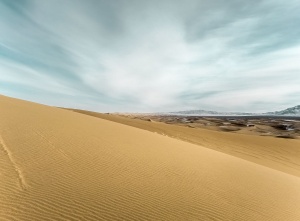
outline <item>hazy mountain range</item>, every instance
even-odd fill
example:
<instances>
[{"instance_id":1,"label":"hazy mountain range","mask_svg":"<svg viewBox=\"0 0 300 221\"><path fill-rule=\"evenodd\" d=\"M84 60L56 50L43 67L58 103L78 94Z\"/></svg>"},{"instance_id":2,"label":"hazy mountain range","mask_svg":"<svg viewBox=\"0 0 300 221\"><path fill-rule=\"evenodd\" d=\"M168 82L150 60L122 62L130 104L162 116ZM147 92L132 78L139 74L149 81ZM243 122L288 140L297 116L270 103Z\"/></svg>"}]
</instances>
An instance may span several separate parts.
<instances>
[{"instance_id":1,"label":"hazy mountain range","mask_svg":"<svg viewBox=\"0 0 300 221\"><path fill-rule=\"evenodd\" d=\"M255 116L259 115L274 116L299 116L300 118L300 105L297 105L297 106L289 108L280 111L261 113L254 113L234 112L219 112L215 111L197 110L182 111L174 112L169 112L166 114L177 115L191 115L210 116Z\"/></svg>"}]
</instances>

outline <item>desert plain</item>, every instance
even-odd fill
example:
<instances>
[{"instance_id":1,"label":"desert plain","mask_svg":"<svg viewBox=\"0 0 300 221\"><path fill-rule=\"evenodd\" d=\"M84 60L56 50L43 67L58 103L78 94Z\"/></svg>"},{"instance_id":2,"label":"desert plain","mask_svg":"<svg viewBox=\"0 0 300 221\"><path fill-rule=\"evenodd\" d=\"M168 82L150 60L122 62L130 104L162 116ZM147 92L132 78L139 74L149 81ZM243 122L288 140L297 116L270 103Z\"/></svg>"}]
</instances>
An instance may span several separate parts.
<instances>
[{"instance_id":1,"label":"desert plain","mask_svg":"<svg viewBox=\"0 0 300 221\"><path fill-rule=\"evenodd\" d=\"M199 126L193 127L176 123L167 123L157 119L144 120L139 117L132 117L57 108L3 96L0 96L0 220L20 220L24 221L47 220L243 220L300 221L300 141L294 133L293 139L271 136L262 136L255 131L244 133L215 130Z\"/></svg>"}]
</instances>

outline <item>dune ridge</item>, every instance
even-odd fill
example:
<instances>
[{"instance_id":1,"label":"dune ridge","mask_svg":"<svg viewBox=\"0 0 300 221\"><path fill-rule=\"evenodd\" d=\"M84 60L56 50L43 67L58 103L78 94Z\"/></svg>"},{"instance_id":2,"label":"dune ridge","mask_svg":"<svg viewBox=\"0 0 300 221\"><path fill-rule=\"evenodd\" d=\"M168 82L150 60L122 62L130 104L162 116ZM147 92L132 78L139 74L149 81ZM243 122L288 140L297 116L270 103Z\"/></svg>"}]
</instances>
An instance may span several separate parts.
<instances>
[{"instance_id":1,"label":"dune ridge","mask_svg":"<svg viewBox=\"0 0 300 221\"><path fill-rule=\"evenodd\" d=\"M0 96L0 133L1 137L0 160L0 220L143 220L282 220L293 221L300 220L300 181L298 177L219 152L157 134L113 122L60 109L11 98ZM20 188L20 175L27 188Z\"/></svg>"},{"instance_id":2,"label":"dune ridge","mask_svg":"<svg viewBox=\"0 0 300 221\"><path fill-rule=\"evenodd\" d=\"M99 118L108 120L130 126L157 133L185 141L205 147L250 161L274 169L293 175L300 177L300 139L282 139L271 137L260 136L251 134L238 134L219 131L215 131L202 128L191 128L186 126L162 123L163 122L141 120L138 116L127 116L112 114L105 114L82 110L70 109L71 110L80 113Z\"/></svg>"}]
</instances>

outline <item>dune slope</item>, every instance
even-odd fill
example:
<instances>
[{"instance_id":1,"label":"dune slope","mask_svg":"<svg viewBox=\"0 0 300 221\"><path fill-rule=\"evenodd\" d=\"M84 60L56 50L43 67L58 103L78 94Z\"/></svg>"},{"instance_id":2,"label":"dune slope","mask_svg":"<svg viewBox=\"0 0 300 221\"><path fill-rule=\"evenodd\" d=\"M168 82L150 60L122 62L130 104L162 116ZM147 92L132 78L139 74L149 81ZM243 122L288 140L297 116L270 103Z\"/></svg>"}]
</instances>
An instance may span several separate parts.
<instances>
[{"instance_id":1,"label":"dune slope","mask_svg":"<svg viewBox=\"0 0 300 221\"><path fill-rule=\"evenodd\" d=\"M0 220L273 220L300 220L300 179L294 176L199 146L124 125L68 111L6 97L0 95Z\"/></svg>"},{"instance_id":2,"label":"dune slope","mask_svg":"<svg viewBox=\"0 0 300 221\"><path fill-rule=\"evenodd\" d=\"M202 128L191 128L186 126L162 123L163 122L147 121L132 117L128 117L112 114L105 114L88 111L69 109L71 110L80 113L108 120L146 130L169 136L215 150L265 166L293 175L300 177L300 139L284 139L272 137L268 137L256 135L232 133L220 131L215 131Z\"/></svg>"}]
</instances>

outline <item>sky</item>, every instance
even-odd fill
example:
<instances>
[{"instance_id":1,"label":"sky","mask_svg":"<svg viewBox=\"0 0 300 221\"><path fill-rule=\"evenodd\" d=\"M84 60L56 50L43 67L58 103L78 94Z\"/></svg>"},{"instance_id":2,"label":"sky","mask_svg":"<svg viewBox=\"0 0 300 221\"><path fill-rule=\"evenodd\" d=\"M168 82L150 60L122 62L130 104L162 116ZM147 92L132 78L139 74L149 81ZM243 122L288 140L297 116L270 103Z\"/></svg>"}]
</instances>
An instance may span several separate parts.
<instances>
[{"instance_id":1,"label":"sky","mask_svg":"<svg viewBox=\"0 0 300 221\"><path fill-rule=\"evenodd\" d=\"M280 110L300 104L300 0L256 0L252 1L228 0L65 0L0 0L0 94L55 106L68 107L104 112L155 112L204 109L204 110L262 112Z\"/></svg>"}]
</instances>

